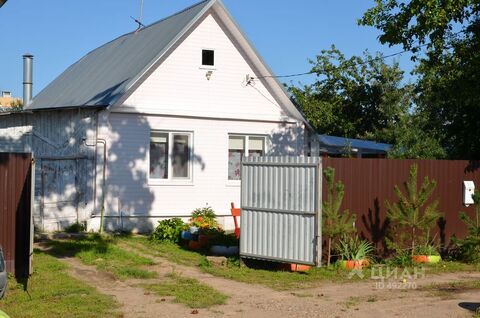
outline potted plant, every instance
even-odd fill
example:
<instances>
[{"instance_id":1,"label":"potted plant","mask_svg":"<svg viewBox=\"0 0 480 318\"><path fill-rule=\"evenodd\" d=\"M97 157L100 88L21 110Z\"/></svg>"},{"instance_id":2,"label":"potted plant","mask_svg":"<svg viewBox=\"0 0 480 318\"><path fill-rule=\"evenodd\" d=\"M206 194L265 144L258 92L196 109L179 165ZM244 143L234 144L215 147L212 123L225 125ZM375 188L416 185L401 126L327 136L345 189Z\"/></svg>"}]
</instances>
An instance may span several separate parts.
<instances>
[{"instance_id":1,"label":"potted plant","mask_svg":"<svg viewBox=\"0 0 480 318\"><path fill-rule=\"evenodd\" d=\"M209 244L209 241L215 236L213 235L217 233L222 230L219 228L215 213L211 207L201 208L195 209L192 213L189 224L189 230L191 234L191 238L189 242L189 248L197 250L202 248L206 248ZM189 235L185 235L186 238Z\"/></svg>"},{"instance_id":2,"label":"potted plant","mask_svg":"<svg viewBox=\"0 0 480 318\"><path fill-rule=\"evenodd\" d=\"M412 256L412 261L415 263L437 263L441 261L441 257L437 249L433 246L429 244L425 244L427 245L421 245L416 247Z\"/></svg>"},{"instance_id":3,"label":"potted plant","mask_svg":"<svg viewBox=\"0 0 480 318\"><path fill-rule=\"evenodd\" d=\"M369 265L371 260L372 255L374 250L372 243L368 242L369 241L359 239L357 235L351 236L344 235L337 245L336 249L341 257L341 264L343 268L350 269L361 269Z\"/></svg>"}]
</instances>

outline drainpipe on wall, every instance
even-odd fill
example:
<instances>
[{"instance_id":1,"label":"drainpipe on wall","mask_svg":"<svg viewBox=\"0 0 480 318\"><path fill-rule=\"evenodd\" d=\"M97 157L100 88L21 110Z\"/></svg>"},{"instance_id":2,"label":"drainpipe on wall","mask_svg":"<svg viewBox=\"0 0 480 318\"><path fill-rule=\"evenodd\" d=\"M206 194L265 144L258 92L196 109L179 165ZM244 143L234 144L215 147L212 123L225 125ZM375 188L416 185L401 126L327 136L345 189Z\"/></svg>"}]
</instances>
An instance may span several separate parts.
<instances>
[{"instance_id":1,"label":"drainpipe on wall","mask_svg":"<svg viewBox=\"0 0 480 318\"><path fill-rule=\"evenodd\" d=\"M99 143L103 145L103 157L102 178L102 187L101 208L101 216L100 233L103 233L104 217L104 207L105 199L106 177L106 160L107 162L106 153L106 141L105 139L101 139L97 137L95 143L93 144L88 144L84 138L84 144L87 146L92 147L96 147ZM95 168L96 170L97 162L97 151L95 151ZM95 201L96 203L96 186L95 185L94 191ZM96 181L95 184L96 185Z\"/></svg>"},{"instance_id":2,"label":"drainpipe on wall","mask_svg":"<svg viewBox=\"0 0 480 318\"><path fill-rule=\"evenodd\" d=\"M97 202L96 171L97 167L97 158L98 154L97 149L97 144L103 144L103 156L102 179L102 187L101 206L100 204L101 210L101 220L99 232L102 233L104 232L104 211L105 211L104 207L105 199L106 177L107 152L106 144L106 140L98 137L98 129L99 115L100 111L96 111L96 126L95 139L95 143L89 144L86 141L86 137L83 141L85 145L91 147L95 147L95 171L94 194L94 208L96 212L97 206L96 204ZM94 217L95 213L91 215Z\"/></svg>"},{"instance_id":3,"label":"drainpipe on wall","mask_svg":"<svg viewBox=\"0 0 480 318\"><path fill-rule=\"evenodd\" d=\"M24 107L28 106L31 103L32 99L33 75L33 55L28 53L23 55L23 103Z\"/></svg>"}]
</instances>

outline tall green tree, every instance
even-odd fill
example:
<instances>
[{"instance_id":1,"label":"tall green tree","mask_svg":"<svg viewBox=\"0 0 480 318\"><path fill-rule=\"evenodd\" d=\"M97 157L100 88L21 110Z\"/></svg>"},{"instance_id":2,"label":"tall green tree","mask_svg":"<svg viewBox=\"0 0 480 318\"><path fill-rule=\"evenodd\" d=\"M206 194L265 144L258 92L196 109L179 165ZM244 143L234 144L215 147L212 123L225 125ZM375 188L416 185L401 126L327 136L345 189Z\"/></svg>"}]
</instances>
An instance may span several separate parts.
<instances>
[{"instance_id":1,"label":"tall green tree","mask_svg":"<svg viewBox=\"0 0 480 318\"><path fill-rule=\"evenodd\" d=\"M428 117L432 128L437 131L441 131L443 135L442 142L451 159L480 159L480 139L475 136L480 136L480 20L474 33L451 42L451 48L440 55L430 54L425 58L421 60L419 66L416 71L420 77L418 85L419 97L418 107Z\"/></svg>"},{"instance_id":2,"label":"tall green tree","mask_svg":"<svg viewBox=\"0 0 480 318\"><path fill-rule=\"evenodd\" d=\"M418 97L417 103L419 111L428 119L431 130L442 136L441 143L450 158L463 159L478 159L480 155L480 139L471 137L478 135L480 115L478 109L480 102L480 0L451 0L447 1L415 0L408 1L390 0L376 0L374 7L366 11L359 24L377 27L382 33L379 38L381 43L392 45L401 45L407 50L412 50L414 59L418 60L419 64L416 70L419 80L417 87Z\"/></svg>"},{"instance_id":3,"label":"tall green tree","mask_svg":"<svg viewBox=\"0 0 480 318\"><path fill-rule=\"evenodd\" d=\"M419 52L418 46L425 44L429 47L431 52L436 52L441 55L442 53L463 26L470 26L478 22L480 7L480 1L476 0L449 0L445 1L431 0L375 0L375 5L366 11L363 16L358 22L362 25L372 26L378 28L382 33L379 37L381 44L397 45L401 45L407 50L412 50L414 54Z\"/></svg>"},{"instance_id":4,"label":"tall green tree","mask_svg":"<svg viewBox=\"0 0 480 318\"><path fill-rule=\"evenodd\" d=\"M388 158L405 159L442 159L447 157L447 153L440 143L441 134L432 128L425 114L415 109L413 112L402 117L399 122L390 132L394 135L389 138L394 141L392 148L388 151Z\"/></svg>"},{"instance_id":5,"label":"tall green tree","mask_svg":"<svg viewBox=\"0 0 480 318\"><path fill-rule=\"evenodd\" d=\"M403 84L403 72L397 63L388 66L378 54L374 56L366 51L363 56L355 56L348 58L333 45L330 50L322 50L315 61L309 61L312 65L312 70L317 76L315 83L299 87L294 85L288 87L293 97L310 122L319 133L356 138L369 138L385 142L393 142L391 130L398 124L400 117L406 115L412 105L412 86Z\"/></svg>"}]
</instances>

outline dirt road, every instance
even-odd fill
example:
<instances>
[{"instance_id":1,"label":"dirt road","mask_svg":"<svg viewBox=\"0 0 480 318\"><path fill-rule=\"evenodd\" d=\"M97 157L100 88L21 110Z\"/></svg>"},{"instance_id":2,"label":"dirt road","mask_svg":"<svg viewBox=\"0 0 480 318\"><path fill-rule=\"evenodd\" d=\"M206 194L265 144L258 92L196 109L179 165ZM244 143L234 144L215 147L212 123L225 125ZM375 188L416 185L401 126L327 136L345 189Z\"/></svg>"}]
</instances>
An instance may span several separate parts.
<instances>
[{"instance_id":1,"label":"dirt road","mask_svg":"<svg viewBox=\"0 0 480 318\"><path fill-rule=\"evenodd\" d=\"M285 292L275 291L263 286L241 283L213 276L202 272L197 268L178 265L159 257L153 257L157 265L148 266L149 270L158 271L160 277L174 270L182 276L194 278L222 292L230 297L226 304L196 311L174 302L169 297L160 297L144 291L138 284L147 282L136 280L118 281L111 275L97 271L94 267L84 265L75 258L62 258L62 261L69 263L71 275L95 287L102 293L114 296L121 305L120 309L125 317L280 317L370 317L472 317L474 313L461 307L474 306L480 302L480 293L477 289L433 291L424 289L434 283L458 282L475 279L480 281L480 273L456 273L440 275L428 275L415 281L415 286L409 286L395 280L392 286L380 286L373 280L343 284L325 283L319 287ZM159 281L152 279L148 283ZM406 289L400 289L400 287L411 287Z\"/></svg>"}]
</instances>

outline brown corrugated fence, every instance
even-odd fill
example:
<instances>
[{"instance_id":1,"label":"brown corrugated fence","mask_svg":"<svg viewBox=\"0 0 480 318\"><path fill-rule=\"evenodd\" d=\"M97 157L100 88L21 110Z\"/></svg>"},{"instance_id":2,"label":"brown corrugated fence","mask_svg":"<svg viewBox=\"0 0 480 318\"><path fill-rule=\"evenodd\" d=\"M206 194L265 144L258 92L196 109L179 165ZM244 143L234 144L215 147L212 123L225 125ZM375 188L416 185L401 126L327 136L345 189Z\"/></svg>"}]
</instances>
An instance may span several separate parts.
<instances>
[{"instance_id":1,"label":"brown corrugated fence","mask_svg":"<svg viewBox=\"0 0 480 318\"><path fill-rule=\"evenodd\" d=\"M342 208L349 209L357 214L357 220L356 225L361 235L373 241L381 249L388 226L388 219L386 221L385 200L392 202L398 201L393 189L395 185L399 185L400 189L404 189L403 184L408 178L410 166L414 163L418 164L419 187L425 176L437 180L437 187L433 194L431 199L439 199L439 210L444 214L444 220L439 223L435 232L441 243L448 244L452 235L461 238L467 234L466 226L459 218L459 211L464 211L473 217L474 211L474 206L464 207L462 198L463 188L463 181L474 181L476 187L480 187L480 161L417 160L371 159L338 158L323 158L323 168L334 167L336 174L336 180L341 180L345 185L345 195ZM326 197L326 189L324 180L323 197Z\"/></svg>"},{"instance_id":2,"label":"brown corrugated fence","mask_svg":"<svg viewBox=\"0 0 480 318\"><path fill-rule=\"evenodd\" d=\"M17 153L0 153L0 244L3 248L4 254L6 261L7 271L12 273L19 277L24 277L28 276L30 269L30 251L31 229L31 188L32 158L31 154Z\"/></svg>"}]
</instances>

